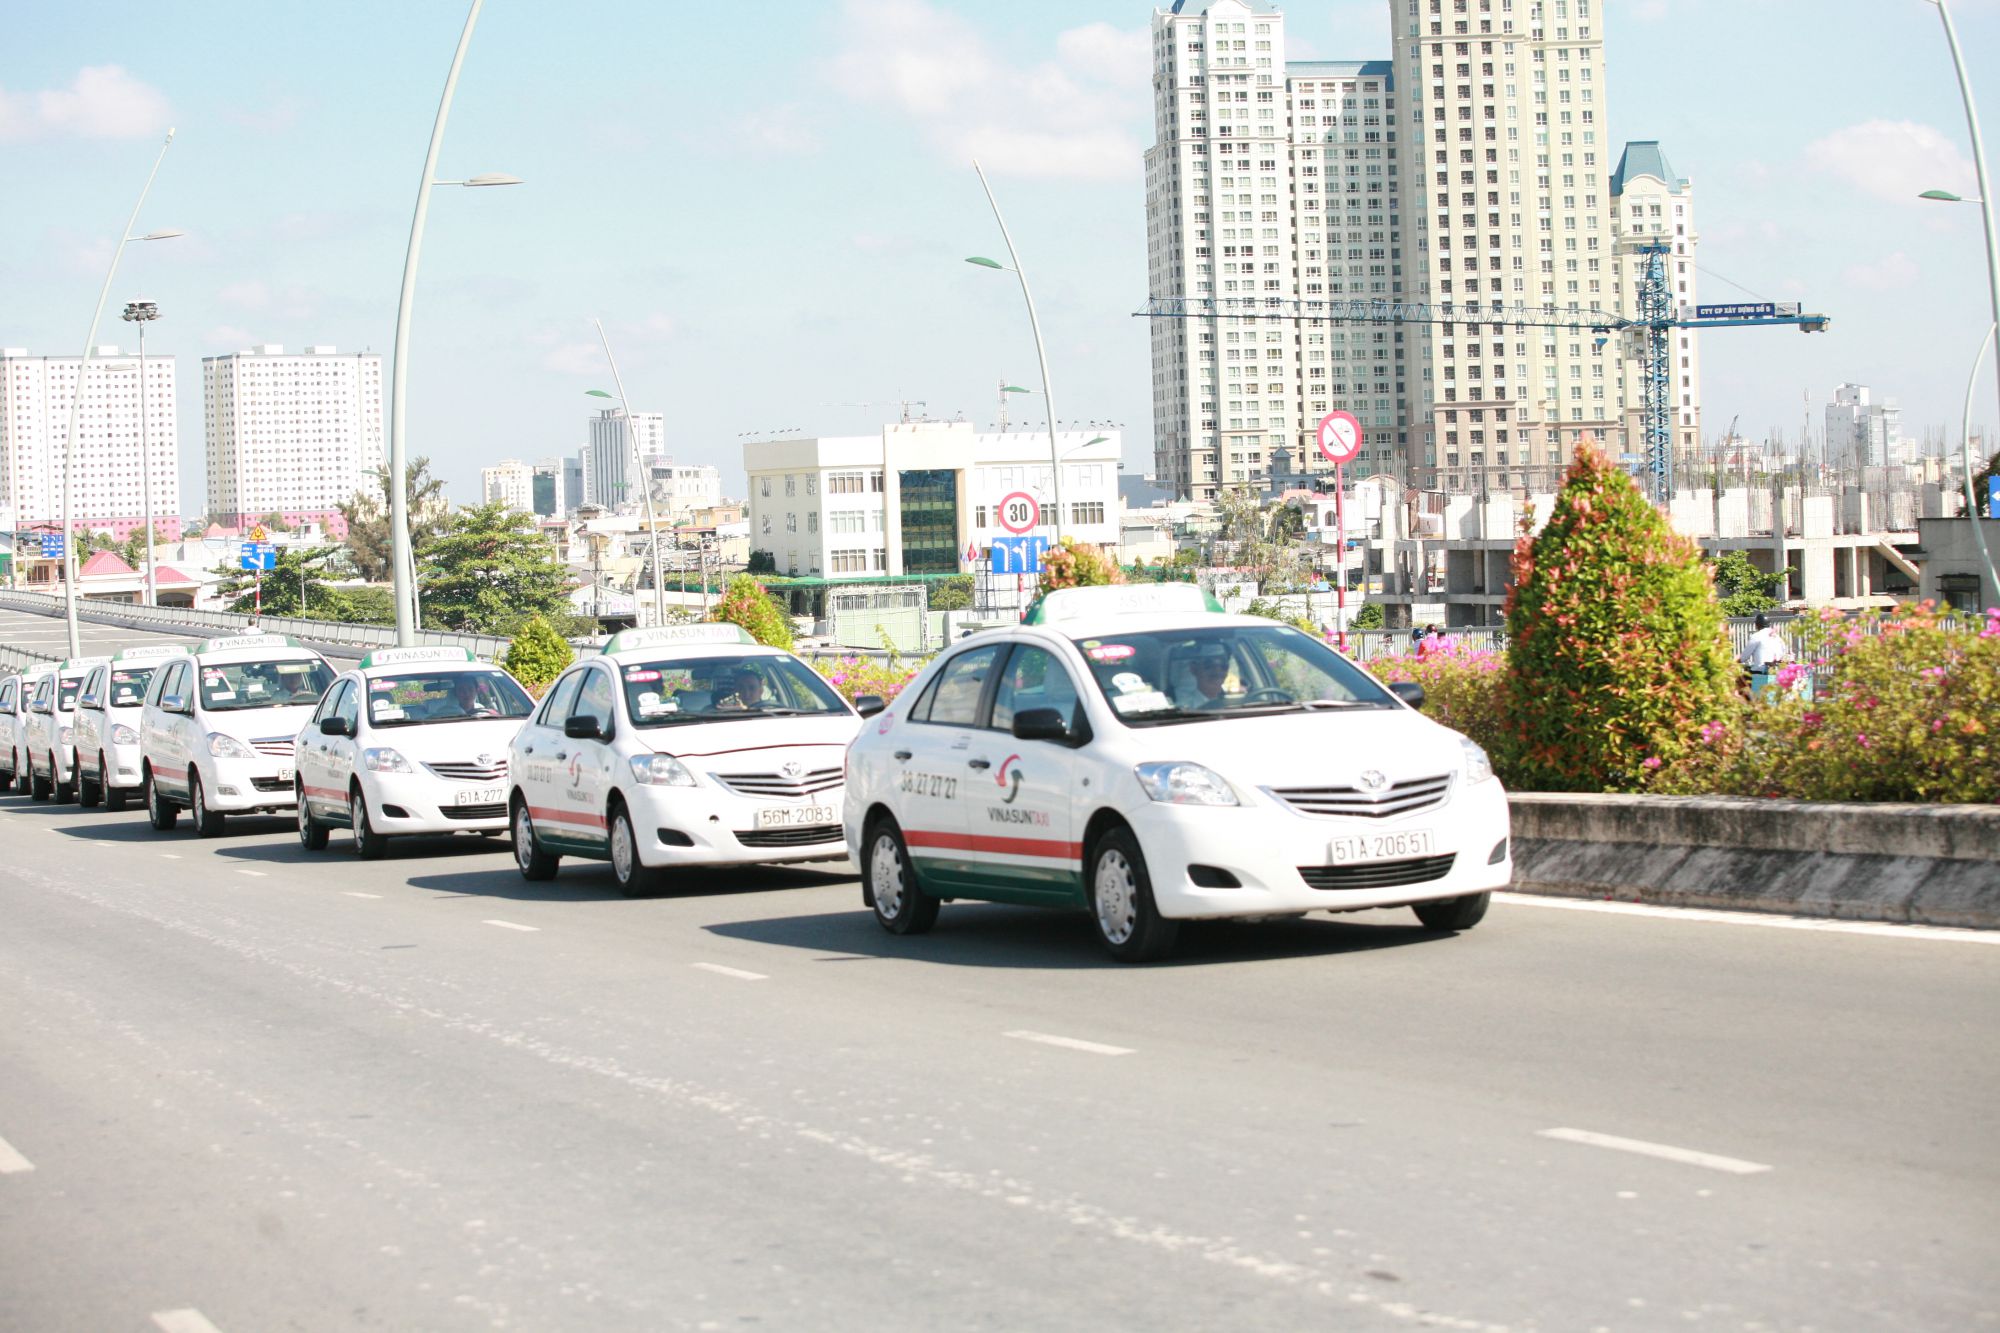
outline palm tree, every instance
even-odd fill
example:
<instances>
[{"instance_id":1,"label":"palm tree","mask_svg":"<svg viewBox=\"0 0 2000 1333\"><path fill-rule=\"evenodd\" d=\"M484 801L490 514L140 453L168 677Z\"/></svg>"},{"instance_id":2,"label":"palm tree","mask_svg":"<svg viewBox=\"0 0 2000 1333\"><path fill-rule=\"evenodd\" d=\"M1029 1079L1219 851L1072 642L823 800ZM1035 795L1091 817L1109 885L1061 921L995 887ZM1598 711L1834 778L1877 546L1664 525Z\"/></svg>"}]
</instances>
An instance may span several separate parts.
<instances>
[{"instance_id":1,"label":"palm tree","mask_svg":"<svg viewBox=\"0 0 2000 1333\"><path fill-rule=\"evenodd\" d=\"M346 542L354 563L364 578L377 583L389 580L392 555L390 474L386 466L373 470L379 494L359 490L351 500L338 506L348 526ZM442 479L430 476L427 456L412 458L406 470L409 501L407 512L412 549L419 552L441 533L450 514Z\"/></svg>"}]
</instances>

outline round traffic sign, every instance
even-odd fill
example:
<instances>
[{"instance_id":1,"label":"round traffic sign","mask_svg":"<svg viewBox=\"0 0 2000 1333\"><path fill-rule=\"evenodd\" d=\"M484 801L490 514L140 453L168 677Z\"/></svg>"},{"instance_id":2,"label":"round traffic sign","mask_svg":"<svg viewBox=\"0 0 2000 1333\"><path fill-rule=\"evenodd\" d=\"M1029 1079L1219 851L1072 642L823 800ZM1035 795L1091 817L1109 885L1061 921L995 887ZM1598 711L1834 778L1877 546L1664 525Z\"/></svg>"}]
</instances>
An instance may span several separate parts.
<instances>
[{"instance_id":1,"label":"round traffic sign","mask_svg":"<svg viewBox=\"0 0 2000 1333\"><path fill-rule=\"evenodd\" d=\"M1345 411L1335 410L1322 417L1318 427L1318 448L1329 460L1338 465L1354 460L1361 451L1364 436L1362 426L1354 415Z\"/></svg>"},{"instance_id":2,"label":"round traffic sign","mask_svg":"<svg viewBox=\"0 0 2000 1333\"><path fill-rule=\"evenodd\" d=\"M999 525L1011 534L1020 535L1030 532L1039 522L1039 504L1031 494L1017 491L1004 496L998 507L997 518Z\"/></svg>"}]
</instances>

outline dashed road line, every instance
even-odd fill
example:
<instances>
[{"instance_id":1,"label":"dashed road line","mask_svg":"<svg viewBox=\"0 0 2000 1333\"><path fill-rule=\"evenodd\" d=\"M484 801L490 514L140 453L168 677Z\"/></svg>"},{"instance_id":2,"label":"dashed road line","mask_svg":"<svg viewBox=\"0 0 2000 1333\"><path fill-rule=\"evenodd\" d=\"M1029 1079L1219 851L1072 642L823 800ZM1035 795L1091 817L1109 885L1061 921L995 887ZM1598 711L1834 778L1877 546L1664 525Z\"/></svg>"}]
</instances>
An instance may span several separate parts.
<instances>
[{"instance_id":1,"label":"dashed road line","mask_svg":"<svg viewBox=\"0 0 2000 1333\"><path fill-rule=\"evenodd\" d=\"M487 919L482 922L492 926L523 932L538 932L540 928L497 919Z\"/></svg>"},{"instance_id":2,"label":"dashed road line","mask_svg":"<svg viewBox=\"0 0 2000 1333\"><path fill-rule=\"evenodd\" d=\"M1727 911L1501 892L1494 895L1496 900L1509 905L1642 916L1673 920L1834 933L2000 945L2000 931L1882 922L1837 920L1745 911Z\"/></svg>"},{"instance_id":3,"label":"dashed road line","mask_svg":"<svg viewBox=\"0 0 2000 1333\"><path fill-rule=\"evenodd\" d=\"M1016 1030L1003 1033L1005 1037L1089 1053L1105 1055L1125 1055L1135 1053L1134 1048L1127 1048L1056 1035L1024 1030Z\"/></svg>"},{"instance_id":4,"label":"dashed road line","mask_svg":"<svg viewBox=\"0 0 2000 1333\"><path fill-rule=\"evenodd\" d=\"M0 1139L0 1174L24 1173L35 1170L34 1165L3 1139Z\"/></svg>"},{"instance_id":5,"label":"dashed road line","mask_svg":"<svg viewBox=\"0 0 2000 1333\"><path fill-rule=\"evenodd\" d=\"M1554 1128L1536 1132L1542 1137L1642 1155L1739 1175L1757 1174L1774 1170L1770 1165L1685 1148L1570 1128Z\"/></svg>"},{"instance_id":6,"label":"dashed road line","mask_svg":"<svg viewBox=\"0 0 2000 1333\"><path fill-rule=\"evenodd\" d=\"M163 1333L221 1333L218 1328L197 1310L191 1308L154 1312L150 1318Z\"/></svg>"},{"instance_id":7,"label":"dashed road line","mask_svg":"<svg viewBox=\"0 0 2000 1333\"><path fill-rule=\"evenodd\" d=\"M354 897L364 899L378 900L383 896L379 894L357 891L343 891L344 896Z\"/></svg>"},{"instance_id":8,"label":"dashed road line","mask_svg":"<svg viewBox=\"0 0 2000 1333\"><path fill-rule=\"evenodd\" d=\"M250 877L267 877L266 872L259 871L251 869L238 867L235 872Z\"/></svg>"},{"instance_id":9,"label":"dashed road line","mask_svg":"<svg viewBox=\"0 0 2000 1333\"><path fill-rule=\"evenodd\" d=\"M698 962L691 965L695 968L743 980L761 980L768 979L767 975L713 963Z\"/></svg>"},{"instance_id":10,"label":"dashed road line","mask_svg":"<svg viewBox=\"0 0 2000 1333\"><path fill-rule=\"evenodd\" d=\"M161 853L161 856L165 859L179 860L184 858L180 855L171 853Z\"/></svg>"}]
</instances>

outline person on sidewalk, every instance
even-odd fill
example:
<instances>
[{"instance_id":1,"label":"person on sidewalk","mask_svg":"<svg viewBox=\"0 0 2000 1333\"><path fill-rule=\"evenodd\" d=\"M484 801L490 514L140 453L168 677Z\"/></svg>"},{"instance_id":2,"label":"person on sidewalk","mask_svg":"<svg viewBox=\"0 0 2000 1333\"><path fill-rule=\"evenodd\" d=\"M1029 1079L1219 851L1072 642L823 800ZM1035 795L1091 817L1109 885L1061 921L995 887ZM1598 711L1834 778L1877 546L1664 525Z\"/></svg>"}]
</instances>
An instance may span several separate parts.
<instances>
[{"instance_id":1,"label":"person on sidewalk","mask_svg":"<svg viewBox=\"0 0 2000 1333\"><path fill-rule=\"evenodd\" d=\"M1790 656L1789 648L1779 631L1771 625L1764 614L1758 613L1754 618L1752 635L1746 648L1745 663L1750 673L1752 698L1767 701L1774 695L1771 686L1773 671Z\"/></svg>"}]
</instances>

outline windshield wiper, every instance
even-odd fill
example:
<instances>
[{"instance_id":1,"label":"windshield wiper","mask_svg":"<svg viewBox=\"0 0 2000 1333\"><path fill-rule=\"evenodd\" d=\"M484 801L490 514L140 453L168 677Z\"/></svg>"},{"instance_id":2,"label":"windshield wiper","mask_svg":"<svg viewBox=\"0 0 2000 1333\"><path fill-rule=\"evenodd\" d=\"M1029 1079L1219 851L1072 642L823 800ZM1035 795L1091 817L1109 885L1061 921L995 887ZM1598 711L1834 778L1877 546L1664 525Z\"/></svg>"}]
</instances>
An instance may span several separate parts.
<instances>
[{"instance_id":1,"label":"windshield wiper","mask_svg":"<svg viewBox=\"0 0 2000 1333\"><path fill-rule=\"evenodd\" d=\"M1137 714L1121 714L1119 719L1129 726L1150 725L1164 723L1217 720L1228 715L1224 710L1196 710L1172 708L1163 710L1152 710Z\"/></svg>"}]
</instances>

